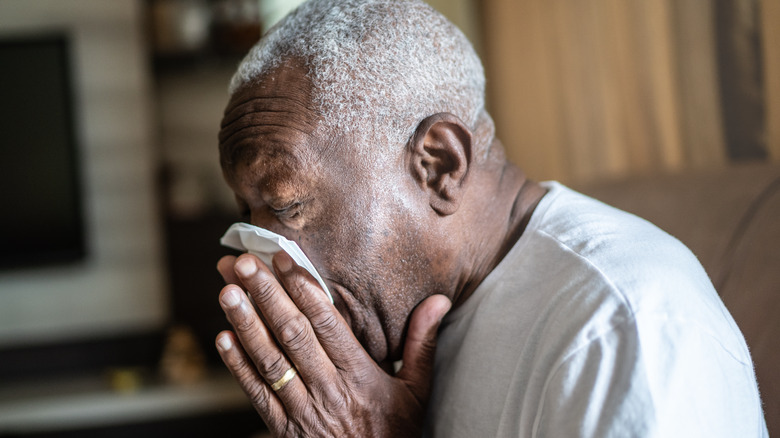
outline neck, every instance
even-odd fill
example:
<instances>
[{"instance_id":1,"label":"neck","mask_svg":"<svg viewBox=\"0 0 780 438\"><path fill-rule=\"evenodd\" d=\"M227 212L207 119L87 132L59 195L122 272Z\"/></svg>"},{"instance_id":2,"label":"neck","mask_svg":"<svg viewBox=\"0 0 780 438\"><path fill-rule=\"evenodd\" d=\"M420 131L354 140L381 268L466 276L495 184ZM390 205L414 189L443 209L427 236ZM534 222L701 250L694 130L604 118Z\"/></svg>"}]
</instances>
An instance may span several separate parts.
<instances>
[{"instance_id":1,"label":"neck","mask_svg":"<svg viewBox=\"0 0 780 438\"><path fill-rule=\"evenodd\" d=\"M473 187L486 187L486 190L493 190L498 196L485 196L485 190L475 190L472 200L475 206L471 211L479 213L479 217L472 217L471 227L476 229L476 241L469 246L477 252L469 255L468 264L453 298L454 306L458 306L467 300L490 272L499 264L523 234L537 205L547 191L537 183L528 179L521 170L506 160L502 160L500 168L484 169L480 174L483 178ZM473 226L479 224L478 228ZM489 214L485 215L486 210Z\"/></svg>"}]
</instances>

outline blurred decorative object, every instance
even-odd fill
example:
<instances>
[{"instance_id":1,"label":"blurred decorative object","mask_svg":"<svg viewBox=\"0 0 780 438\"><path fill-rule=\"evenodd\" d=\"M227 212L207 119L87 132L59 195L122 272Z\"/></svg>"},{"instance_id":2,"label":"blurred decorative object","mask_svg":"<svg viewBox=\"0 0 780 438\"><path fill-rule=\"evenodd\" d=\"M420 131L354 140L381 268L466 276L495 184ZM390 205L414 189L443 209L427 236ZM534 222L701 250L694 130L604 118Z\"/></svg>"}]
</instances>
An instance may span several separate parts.
<instances>
[{"instance_id":1,"label":"blurred decorative object","mask_svg":"<svg viewBox=\"0 0 780 438\"><path fill-rule=\"evenodd\" d=\"M202 381L205 377L205 358L191 329L187 326L179 325L170 329L163 352L160 365L160 371L163 378L167 383L182 385L192 384Z\"/></svg>"},{"instance_id":2,"label":"blurred decorative object","mask_svg":"<svg viewBox=\"0 0 780 438\"><path fill-rule=\"evenodd\" d=\"M107 375L109 384L112 390L121 393L132 393L138 391L144 383L143 371L139 368L135 367L126 367L124 368L114 368L109 370Z\"/></svg>"},{"instance_id":3,"label":"blurred decorative object","mask_svg":"<svg viewBox=\"0 0 780 438\"><path fill-rule=\"evenodd\" d=\"M188 55L200 52L206 48L209 42L211 21L211 9L206 0L154 0L150 8L154 51L159 56L175 56Z\"/></svg>"}]
</instances>

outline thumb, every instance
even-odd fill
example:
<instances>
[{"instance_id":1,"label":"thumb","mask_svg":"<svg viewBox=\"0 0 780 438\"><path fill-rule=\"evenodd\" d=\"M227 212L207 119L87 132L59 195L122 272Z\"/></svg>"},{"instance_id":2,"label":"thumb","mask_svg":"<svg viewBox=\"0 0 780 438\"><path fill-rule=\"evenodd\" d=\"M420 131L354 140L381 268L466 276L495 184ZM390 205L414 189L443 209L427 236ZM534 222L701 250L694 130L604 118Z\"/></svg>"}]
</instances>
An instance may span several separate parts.
<instances>
[{"instance_id":1,"label":"thumb","mask_svg":"<svg viewBox=\"0 0 780 438\"><path fill-rule=\"evenodd\" d=\"M433 295L421 302L414 311L411 318L404 348L403 359L403 365L396 376L405 382L418 400L423 401L427 400L430 390L435 352L437 331L442 319L451 307L451 302L445 295Z\"/></svg>"}]
</instances>

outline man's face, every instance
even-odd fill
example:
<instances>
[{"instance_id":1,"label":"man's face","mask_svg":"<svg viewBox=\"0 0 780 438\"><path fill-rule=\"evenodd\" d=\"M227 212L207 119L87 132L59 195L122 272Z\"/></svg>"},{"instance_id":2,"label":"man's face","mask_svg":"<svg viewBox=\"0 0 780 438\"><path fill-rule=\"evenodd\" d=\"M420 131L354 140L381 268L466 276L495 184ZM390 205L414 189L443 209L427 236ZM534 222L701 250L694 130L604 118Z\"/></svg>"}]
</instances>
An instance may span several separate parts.
<instances>
[{"instance_id":1,"label":"man's face","mask_svg":"<svg viewBox=\"0 0 780 438\"><path fill-rule=\"evenodd\" d=\"M335 304L365 348L377 362L400 359L403 332L412 309L424 298L444 289L430 272L436 245L425 226L432 212L406 171L403 147L394 144L396 151L384 154L366 152L386 148L388 145L358 145L346 138L323 138L315 131L317 119L311 108L310 85L300 68L287 64L265 77L260 83L245 87L235 93L227 107L220 132L220 150L227 182L233 190L246 221L280 234L298 243L325 280L334 297Z\"/></svg>"}]
</instances>

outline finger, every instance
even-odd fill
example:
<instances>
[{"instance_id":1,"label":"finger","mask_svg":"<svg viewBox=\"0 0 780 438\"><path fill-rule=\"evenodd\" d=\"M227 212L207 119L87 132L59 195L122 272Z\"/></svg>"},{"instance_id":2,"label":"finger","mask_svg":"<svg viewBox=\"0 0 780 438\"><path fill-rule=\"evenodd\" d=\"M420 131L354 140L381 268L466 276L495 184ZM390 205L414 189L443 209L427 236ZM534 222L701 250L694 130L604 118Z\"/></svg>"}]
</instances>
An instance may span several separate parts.
<instances>
[{"instance_id":1,"label":"finger","mask_svg":"<svg viewBox=\"0 0 780 438\"><path fill-rule=\"evenodd\" d=\"M419 304L412 314L404 347L403 366L396 376L407 382L407 385L419 401L424 404L428 397L435 356L435 350L437 331L441 320L451 307L451 301L443 295L433 295Z\"/></svg>"},{"instance_id":2,"label":"finger","mask_svg":"<svg viewBox=\"0 0 780 438\"><path fill-rule=\"evenodd\" d=\"M236 272L263 316L280 347L296 366L302 379L308 384L329 381L335 374L335 368L320 344L309 321L292 300L285 290L262 262L253 255L246 254L239 257L235 265Z\"/></svg>"},{"instance_id":3,"label":"finger","mask_svg":"<svg viewBox=\"0 0 780 438\"><path fill-rule=\"evenodd\" d=\"M243 286L235 272L234 268L236 257L232 255L227 255L222 257L221 257L217 264L217 269L222 277L226 284L235 284L243 288Z\"/></svg>"},{"instance_id":4,"label":"finger","mask_svg":"<svg viewBox=\"0 0 780 438\"><path fill-rule=\"evenodd\" d=\"M250 363L244 350L236 341L235 335L228 331L223 331L216 338L217 349L223 361L269 429L275 435L280 435L285 428L286 418L284 407L269 386Z\"/></svg>"},{"instance_id":5,"label":"finger","mask_svg":"<svg viewBox=\"0 0 780 438\"><path fill-rule=\"evenodd\" d=\"M313 277L304 269L296 265L287 253L280 252L273 257L273 265L282 283L295 304L309 321L321 346L332 362L340 369L350 370L355 365L360 364L360 359L371 360L357 339L349 326Z\"/></svg>"},{"instance_id":6,"label":"finger","mask_svg":"<svg viewBox=\"0 0 780 438\"><path fill-rule=\"evenodd\" d=\"M220 302L229 321L233 326L238 339L246 354L253 363L258 373L269 386L278 382L293 365L279 348L265 325L260 319L243 291L234 285L227 285L220 295ZM294 378L275 392L288 411L297 412L303 404L307 397L307 390L300 378Z\"/></svg>"}]
</instances>

